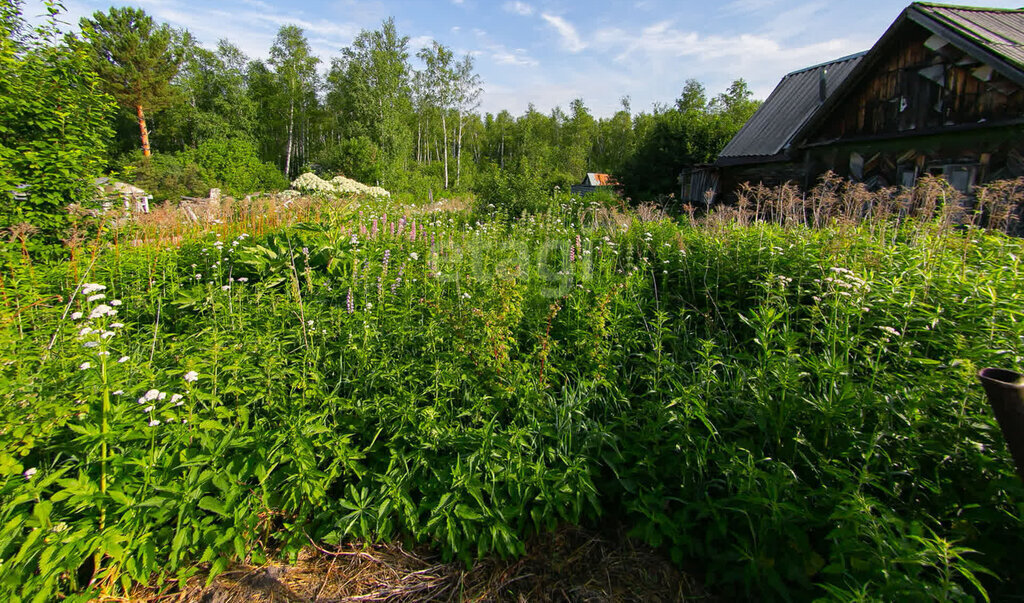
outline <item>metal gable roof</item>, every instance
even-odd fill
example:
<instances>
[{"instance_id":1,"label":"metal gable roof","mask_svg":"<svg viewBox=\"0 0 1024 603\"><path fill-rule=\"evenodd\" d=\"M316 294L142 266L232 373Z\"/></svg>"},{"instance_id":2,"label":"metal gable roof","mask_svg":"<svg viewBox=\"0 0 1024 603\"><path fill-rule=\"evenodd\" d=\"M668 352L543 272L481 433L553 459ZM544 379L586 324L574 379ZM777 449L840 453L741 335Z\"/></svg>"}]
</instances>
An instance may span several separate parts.
<instances>
[{"instance_id":1,"label":"metal gable roof","mask_svg":"<svg viewBox=\"0 0 1024 603\"><path fill-rule=\"evenodd\" d=\"M865 53L864 52L793 72L784 77L762 105L725 147L719 156L718 164L743 163L745 158L755 161L780 158L792 141L794 136L822 105L820 94L820 83L824 75L828 95L832 94L853 70Z\"/></svg>"},{"instance_id":2,"label":"metal gable roof","mask_svg":"<svg viewBox=\"0 0 1024 603\"><path fill-rule=\"evenodd\" d=\"M950 6L926 3L916 3L912 6L918 11L953 29L971 41L1015 62L1020 66L1024 67L1024 20L1024 9L993 9Z\"/></svg>"}]
</instances>

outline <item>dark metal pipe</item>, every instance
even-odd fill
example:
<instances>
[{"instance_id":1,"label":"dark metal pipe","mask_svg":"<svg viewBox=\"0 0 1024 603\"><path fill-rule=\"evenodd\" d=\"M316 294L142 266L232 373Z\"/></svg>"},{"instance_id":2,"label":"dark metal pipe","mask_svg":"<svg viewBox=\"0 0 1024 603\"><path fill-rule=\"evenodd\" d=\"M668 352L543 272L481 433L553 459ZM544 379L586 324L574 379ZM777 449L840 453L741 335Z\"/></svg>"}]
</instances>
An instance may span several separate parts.
<instances>
[{"instance_id":1,"label":"dark metal pipe","mask_svg":"<svg viewBox=\"0 0 1024 603\"><path fill-rule=\"evenodd\" d=\"M1024 481L1024 375L1013 371L995 368L985 368L980 371L978 376L982 383L1015 463L1018 476Z\"/></svg>"}]
</instances>

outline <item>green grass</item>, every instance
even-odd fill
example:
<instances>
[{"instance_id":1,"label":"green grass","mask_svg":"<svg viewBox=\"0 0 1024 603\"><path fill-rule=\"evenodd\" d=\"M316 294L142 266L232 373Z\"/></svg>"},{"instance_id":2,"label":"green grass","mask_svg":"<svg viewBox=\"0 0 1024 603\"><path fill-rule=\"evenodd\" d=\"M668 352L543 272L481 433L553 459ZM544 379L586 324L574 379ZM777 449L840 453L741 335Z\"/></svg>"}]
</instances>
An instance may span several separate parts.
<instances>
[{"instance_id":1,"label":"green grass","mask_svg":"<svg viewBox=\"0 0 1024 603\"><path fill-rule=\"evenodd\" d=\"M247 237L228 223L172 247L104 245L70 263L34 264L13 247L3 268L0 352L0 594L11 600L81 596L188 577L201 562L221 571L233 560L295 554L305 545L355 539L429 543L450 558L522 554L526 536L564 524L625 523L634 535L699 568L711 592L761 598L966 599L1020 592L1017 552L1024 543L1024 492L974 374L982 366L1020 367L1024 348L1022 242L976 229L956 231L928 221L836 222L819 229L758 223L615 220L606 210L564 197L546 213L510 220L500 213L426 212L382 201L345 208L326 205L315 220ZM105 299L88 302L80 283L103 284ZM116 298L117 316L87 317Z\"/></svg>"}]
</instances>

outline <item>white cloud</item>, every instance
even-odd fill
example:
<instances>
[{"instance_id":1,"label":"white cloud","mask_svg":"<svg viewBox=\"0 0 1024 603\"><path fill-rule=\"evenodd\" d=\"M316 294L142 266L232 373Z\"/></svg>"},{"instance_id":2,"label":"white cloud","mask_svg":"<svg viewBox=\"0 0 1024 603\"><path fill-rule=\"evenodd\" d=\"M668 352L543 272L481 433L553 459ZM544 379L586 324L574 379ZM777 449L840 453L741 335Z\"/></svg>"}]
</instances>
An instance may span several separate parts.
<instances>
[{"instance_id":1,"label":"white cloud","mask_svg":"<svg viewBox=\"0 0 1024 603\"><path fill-rule=\"evenodd\" d=\"M583 42L574 26L561 17L544 12L541 16L546 22L556 29L559 35L562 47L573 53L577 53L585 49L587 45Z\"/></svg>"},{"instance_id":2,"label":"white cloud","mask_svg":"<svg viewBox=\"0 0 1024 603\"><path fill-rule=\"evenodd\" d=\"M408 45L410 50L410 54L414 55L422 49L431 46L434 40L435 39L428 35L423 35L410 38Z\"/></svg>"},{"instance_id":3,"label":"white cloud","mask_svg":"<svg viewBox=\"0 0 1024 603\"><path fill-rule=\"evenodd\" d=\"M533 14L534 8L527 3L517 0L515 1L507 2L503 5L503 9L508 12L514 13L523 16L529 16Z\"/></svg>"},{"instance_id":4,"label":"white cloud","mask_svg":"<svg viewBox=\"0 0 1024 603\"><path fill-rule=\"evenodd\" d=\"M511 50L506 49L504 46L498 45L490 48L490 56L499 65L525 66L534 67L538 65L538 61L529 56L524 49L519 48Z\"/></svg>"}]
</instances>

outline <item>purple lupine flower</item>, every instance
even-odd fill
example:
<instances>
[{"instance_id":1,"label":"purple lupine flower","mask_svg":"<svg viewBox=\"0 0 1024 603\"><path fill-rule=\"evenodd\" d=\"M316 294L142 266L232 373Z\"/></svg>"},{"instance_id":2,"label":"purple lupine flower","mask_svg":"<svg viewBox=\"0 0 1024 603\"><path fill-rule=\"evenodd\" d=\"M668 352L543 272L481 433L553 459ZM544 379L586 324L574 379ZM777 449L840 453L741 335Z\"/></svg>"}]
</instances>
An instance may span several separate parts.
<instances>
[{"instance_id":1,"label":"purple lupine flower","mask_svg":"<svg viewBox=\"0 0 1024 603\"><path fill-rule=\"evenodd\" d=\"M381 295L383 291L383 277L379 276L377 280L377 285L378 295Z\"/></svg>"},{"instance_id":2,"label":"purple lupine flower","mask_svg":"<svg viewBox=\"0 0 1024 603\"><path fill-rule=\"evenodd\" d=\"M349 287L346 301L347 311L350 314L354 313L354 302L353 293L351 288Z\"/></svg>"},{"instance_id":3,"label":"purple lupine flower","mask_svg":"<svg viewBox=\"0 0 1024 603\"><path fill-rule=\"evenodd\" d=\"M384 255L382 265L382 271L383 275L387 275L391 253L390 249L386 249Z\"/></svg>"},{"instance_id":4,"label":"purple lupine flower","mask_svg":"<svg viewBox=\"0 0 1024 603\"><path fill-rule=\"evenodd\" d=\"M406 224L406 219L407 218L403 217L399 219L398 228L398 234L401 235Z\"/></svg>"}]
</instances>

